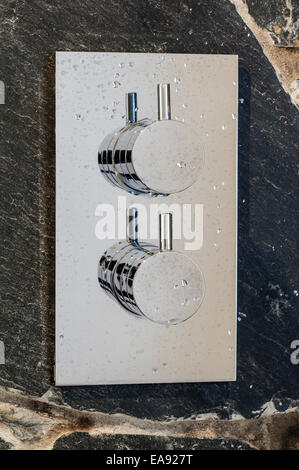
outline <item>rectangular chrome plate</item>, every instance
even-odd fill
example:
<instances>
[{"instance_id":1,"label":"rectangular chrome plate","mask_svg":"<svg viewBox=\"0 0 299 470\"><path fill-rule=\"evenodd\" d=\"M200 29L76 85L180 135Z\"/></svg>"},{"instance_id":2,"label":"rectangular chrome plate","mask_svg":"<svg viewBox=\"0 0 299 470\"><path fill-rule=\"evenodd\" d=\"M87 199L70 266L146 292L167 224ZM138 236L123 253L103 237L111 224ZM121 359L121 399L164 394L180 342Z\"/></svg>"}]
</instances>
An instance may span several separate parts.
<instances>
[{"instance_id":1,"label":"rectangular chrome plate","mask_svg":"<svg viewBox=\"0 0 299 470\"><path fill-rule=\"evenodd\" d=\"M57 52L56 57L56 385L77 385L187 382L232 381L236 379L236 335L237 151L238 56L223 55ZM198 246L190 244L187 253L203 269L206 285L205 299L198 313L184 323L167 327L155 324L147 320L134 318L104 294L98 283L97 268L101 253L119 239L116 228L115 240L97 239L97 225L103 204L111 204L119 216L124 215L125 207L135 203L143 203L149 211L151 204L168 204L191 205L192 223L195 223L194 210L197 205L203 209L202 245L199 250L201 234L197 234ZM125 92L138 91L140 117L157 116L156 87L159 82L171 82L173 119L181 120L199 131L205 150L205 164L203 173L197 182L187 191L164 198L148 198L130 195L106 182L98 169L97 150L102 140L108 133L123 126L125 111ZM184 236L173 243L176 250L185 251L187 241Z\"/></svg>"}]
</instances>

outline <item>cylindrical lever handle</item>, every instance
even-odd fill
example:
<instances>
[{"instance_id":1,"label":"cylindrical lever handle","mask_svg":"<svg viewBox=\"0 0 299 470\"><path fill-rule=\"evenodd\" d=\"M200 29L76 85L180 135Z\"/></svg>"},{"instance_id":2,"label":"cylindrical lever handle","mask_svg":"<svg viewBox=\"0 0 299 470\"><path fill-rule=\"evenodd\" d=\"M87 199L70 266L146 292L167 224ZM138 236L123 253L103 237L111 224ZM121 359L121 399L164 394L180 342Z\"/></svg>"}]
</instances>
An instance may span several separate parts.
<instances>
[{"instance_id":1,"label":"cylindrical lever handle","mask_svg":"<svg viewBox=\"0 0 299 470\"><path fill-rule=\"evenodd\" d=\"M136 123L138 120L138 116L137 97L137 93L135 92L131 92L126 94L126 117L127 123Z\"/></svg>"},{"instance_id":2,"label":"cylindrical lever handle","mask_svg":"<svg viewBox=\"0 0 299 470\"><path fill-rule=\"evenodd\" d=\"M138 244L138 212L136 208L134 208L130 207L127 212L127 239L130 243L137 244Z\"/></svg>"},{"instance_id":3,"label":"cylindrical lever handle","mask_svg":"<svg viewBox=\"0 0 299 470\"><path fill-rule=\"evenodd\" d=\"M157 85L158 103L158 120L170 120L171 118L171 113L170 92L170 84L168 83L161 83Z\"/></svg>"},{"instance_id":4,"label":"cylindrical lever handle","mask_svg":"<svg viewBox=\"0 0 299 470\"><path fill-rule=\"evenodd\" d=\"M159 239L160 251L171 251L173 248L173 217L172 213L162 213L164 214L159 214Z\"/></svg>"}]
</instances>

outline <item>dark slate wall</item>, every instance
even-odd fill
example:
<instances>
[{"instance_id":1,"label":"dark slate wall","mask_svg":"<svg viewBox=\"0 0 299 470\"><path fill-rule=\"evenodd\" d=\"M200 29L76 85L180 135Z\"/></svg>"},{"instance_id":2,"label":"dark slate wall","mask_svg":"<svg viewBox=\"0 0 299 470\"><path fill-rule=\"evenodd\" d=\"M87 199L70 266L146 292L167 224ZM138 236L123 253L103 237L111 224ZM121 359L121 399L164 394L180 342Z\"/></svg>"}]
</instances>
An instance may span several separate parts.
<instances>
[{"instance_id":1,"label":"dark slate wall","mask_svg":"<svg viewBox=\"0 0 299 470\"><path fill-rule=\"evenodd\" d=\"M187 417L212 410L227 419L235 411L249 417L259 415L251 413L273 398L275 406L280 410L290 407L299 396L298 368L290 363L290 342L299 338L296 249L296 158L298 154L298 112L284 91L257 41L246 27L229 1L211 0L202 1L116 0L66 0L62 1L38 0L11 0L0 4L1 25L0 30L0 77L6 84L6 104L0 107L1 200L1 265L0 276L1 298L0 337L6 348L6 366L0 365L0 384L20 389L28 394L40 396L53 384L54 329L55 153L54 54L56 50L239 54L240 68L239 141L239 193L238 378L236 383L80 387L55 390L58 400L77 408L130 413L137 416L161 419L168 417Z\"/></svg>"},{"instance_id":2,"label":"dark slate wall","mask_svg":"<svg viewBox=\"0 0 299 470\"><path fill-rule=\"evenodd\" d=\"M135 450L200 450L253 450L248 444L234 439L202 439L182 437L178 438L136 435L121 435L117 434L113 436L109 435L93 436L83 432L79 433L75 433L62 437L56 441L53 450L110 450L112 449L120 451Z\"/></svg>"}]
</instances>

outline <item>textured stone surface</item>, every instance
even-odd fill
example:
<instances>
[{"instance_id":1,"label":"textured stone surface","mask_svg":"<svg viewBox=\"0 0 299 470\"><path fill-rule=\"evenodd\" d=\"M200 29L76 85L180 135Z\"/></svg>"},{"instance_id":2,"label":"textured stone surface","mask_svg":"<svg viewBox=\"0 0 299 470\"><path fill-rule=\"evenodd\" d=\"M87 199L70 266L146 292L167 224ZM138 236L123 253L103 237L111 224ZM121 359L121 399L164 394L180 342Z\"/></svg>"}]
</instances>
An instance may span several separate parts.
<instances>
[{"instance_id":1,"label":"textured stone surface","mask_svg":"<svg viewBox=\"0 0 299 470\"><path fill-rule=\"evenodd\" d=\"M251 447L239 441L230 439L206 439L184 438L152 437L141 435L112 435L92 436L87 433L74 433L69 435L64 436L57 440L54 446L53 450L72 450L76 449L93 450L251 450Z\"/></svg>"},{"instance_id":2,"label":"textured stone surface","mask_svg":"<svg viewBox=\"0 0 299 470\"><path fill-rule=\"evenodd\" d=\"M0 386L13 388L35 397L45 394L53 382L54 332L54 211L55 178L54 55L55 50L214 53L239 54L240 65L239 146L239 285L238 379L236 383L228 383L90 387L54 389L44 397L51 403L66 404L80 410L97 410L109 413L125 413L136 417L163 420L198 417L210 412L223 419L242 415L249 418L297 407L299 398L298 367L290 363L290 343L299 337L298 320L298 293L296 234L296 158L298 154L298 112L279 82L279 61L274 64L275 71L264 54L264 50L243 21L249 21L245 13L240 16L231 2L215 0L206 1L112 0L71 0L52 2L48 0L11 0L0 4L0 40L1 46L0 79L5 82L6 104L0 107L1 201L0 283L1 291L0 339L5 344L6 364L0 366ZM287 442L281 437L276 446L291 445L294 449L298 440L297 426L293 423ZM22 440L15 439L14 421L12 417L6 426L13 433L8 441L18 448ZM239 439L237 419L227 435L219 434L211 438L231 437ZM274 4L274 0L264 2L267 11ZM271 438L265 446L272 447ZM39 423L36 433L42 432Z\"/></svg>"},{"instance_id":3,"label":"textured stone surface","mask_svg":"<svg viewBox=\"0 0 299 470\"><path fill-rule=\"evenodd\" d=\"M245 0L248 6L249 14L254 17L258 25L263 28L267 29L270 33L275 45L283 47L299 47L299 4L297 0L281 0L261 2L260 0Z\"/></svg>"},{"instance_id":4,"label":"textured stone surface","mask_svg":"<svg viewBox=\"0 0 299 470\"><path fill-rule=\"evenodd\" d=\"M0 450L9 450L11 448L10 444L9 444L3 440L1 438L0 440Z\"/></svg>"},{"instance_id":5,"label":"textured stone surface","mask_svg":"<svg viewBox=\"0 0 299 470\"><path fill-rule=\"evenodd\" d=\"M290 96L292 101L299 110L299 82L298 78L299 62L299 52L297 39L294 39L298 32L298 3L287 0L284 2L281 0L278 2L270 0L266 2L258 2L254 0L230 0L245 23L259 42L262 48L264 53L274 68L277 77L283 88ZM274 17L280 24L284 24L285 20L284 13L292 10L292 14L289 18L284 29L276 25L276 21L271 23L270 18ZM282 4L289 6L281 11L279 16L277 6ZM285 44L286 36L293 43ZM278 43L283 47L277 47ZM272 31L276 31L275 35Z\"/></svg>"},{"instance_id":6,"label":"textured stone surface","mask_svg":"<svg viewBox=\"0 0 299 470\"><path fill-rule=\"evenodd\" d=\"M60 438L65 437L62 441L66 445L80 441L82 446L89 447L91 442L95 443L94 436L100 443L113 446L116 441L121 445L126 441L126 436L136 436L136 446L139 438L140 446L144 444L147 437L151 445L158 445L158 441L178 446L182 444L182 439L195 439L194 443L204 446L204 440L209 439L209 444L215 445L217 439L238 441L238 445L248 445L256 449L298 449L299 419L299 409L289 409L282 413L275 412L274 404L269 404L260 418L246 419L222 420L208 416L195 420L185 419L169 421L161 421L137 418L133 416L121 414L110 414L93 411L80 411L70 407L62 406L52 401L53 397L49 393L41 399L26 396L19 393L15 390L6 391L0 389L0 405L1 411L0 434L2 439L13 448L26 450L35 449L42 449L51 450ZM134 438L128 437L127 443ZM120 436L115 440L114 435ZM80 433L79 437L74 433Z\"/></svg>"}]
</instances>

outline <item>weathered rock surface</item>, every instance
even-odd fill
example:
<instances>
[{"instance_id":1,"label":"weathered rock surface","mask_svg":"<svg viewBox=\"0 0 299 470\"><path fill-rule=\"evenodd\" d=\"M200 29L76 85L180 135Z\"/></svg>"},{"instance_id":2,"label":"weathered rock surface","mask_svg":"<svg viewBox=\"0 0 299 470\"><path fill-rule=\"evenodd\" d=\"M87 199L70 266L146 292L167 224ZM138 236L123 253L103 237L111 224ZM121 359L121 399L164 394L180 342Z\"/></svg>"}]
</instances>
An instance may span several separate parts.
<instances>
[{"instance_id":1,"label":"weathered rock surface","mask_svg":"<svg viewBox=\"0 0 299 470\"><path fill-rule=\"evenodd\" d=\"M93 411L80 411L67 406L59 405L49 401L50 397L42 399L37 399L20 394L15 390L1 390L0 391L0 403L1 413L0 434L6 445L12 448L28 450L32 449L75 448L119 449L123 447L141 449L181 449L220 448L243 449L251 447L257 449L298 449L299 419L299 409L290 409L283 413L276 412L272 403L268 404L261 417L250 419L235 417L231 420L222 420L207 416L195 420L185 419L169 421L159 421L147 419L142 419L118 413L110 414Z\"/></svg>"},{"instance_id":2,"label":"weathered rock surface","mask_svg":"<svg viewBox=\"0 0 299 470\"><path fill-rule=\"evenodd\" d=\"M297 0L285 0L261 2L254 0L230 0L235 6L242 19L258 40L262 48L264 53L272 65L276 73L278 79L281 83L285 91L289 94L294 105L299 109L299 81L298 77L299 63L299 8Z\"/></svg>"}]
</instances>

